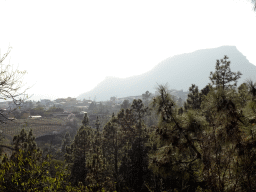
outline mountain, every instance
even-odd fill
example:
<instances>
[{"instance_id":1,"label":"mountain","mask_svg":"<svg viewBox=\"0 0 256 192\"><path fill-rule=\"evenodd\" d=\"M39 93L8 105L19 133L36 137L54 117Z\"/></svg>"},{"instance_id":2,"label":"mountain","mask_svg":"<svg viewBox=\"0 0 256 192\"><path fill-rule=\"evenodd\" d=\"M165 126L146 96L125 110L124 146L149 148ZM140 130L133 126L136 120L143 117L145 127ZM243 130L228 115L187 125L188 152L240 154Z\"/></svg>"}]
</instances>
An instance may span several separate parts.
<instances>
[{"instance_id":1,"label":"mountain","mask_svg":"<svg viewBox=\"0 0 256 192\"><path fill-rule=\"evenodd\" d=\"M210 82L209 77L211 71L215 71L216 60L224 59L223 58L226 54L229 58L231 71L235 72L240 71L242 75L238 82L238 86L250 78L254 81L256 81L256 66L250 63L242 53L234 46L221 46L221 47L209 49L198 50L191 53L186 53L170 57L161 62L151 70L143 74L126 78L107 77L93 89L90 91L82 94L77 97L77 99L91 98L92 99L96 96L96 101L104 101L109 100L111 96L117 96L118 98L130 96L140 95L148 90L150 92L155 93L157 84L168 84L169 89L183 90L187 91L192 84L196 84L201 89Z\"/></svg>"}]
</instances>

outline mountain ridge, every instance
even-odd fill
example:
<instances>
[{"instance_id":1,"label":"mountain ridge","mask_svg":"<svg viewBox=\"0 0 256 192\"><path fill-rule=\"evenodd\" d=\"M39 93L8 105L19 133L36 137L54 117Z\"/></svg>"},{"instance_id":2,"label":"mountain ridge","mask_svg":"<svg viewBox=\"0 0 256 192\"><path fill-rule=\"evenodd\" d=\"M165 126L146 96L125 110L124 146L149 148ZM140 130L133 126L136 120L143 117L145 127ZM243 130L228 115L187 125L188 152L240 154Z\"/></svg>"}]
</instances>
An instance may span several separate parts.
<instances>
[{"instance_id":1,"label":"mountain ridge","mask_svg":"<svg viewBox=\"0 0 256 192\"><path fill-rule=\"evenodd\" d=\"M94 88L92 90L78 96L77 99L92 98L96 97L97 101L102 101L109 100L110 96L124 97L132 95L140 95L148 90L149 91L154 93L157 86L157 84L164 84L168 83L170 89L184 90L187 91L192 84L196 84L201 89L210 82L209 77L211 71L215 71L216 60L224 59L223 58L226 54L229 58L231 71L235 72L239 71L243 74L239 80L238 85L244 82L245 80L251 78L254 82L256 79L255 75L256 73L256 66L250 63L244 55L234 46L221 46L221 47L198 50L189 53L185 53L166 58L150 70L142 74L125 78L111 77L107 77Z\"/></svg>"}]
</instances>

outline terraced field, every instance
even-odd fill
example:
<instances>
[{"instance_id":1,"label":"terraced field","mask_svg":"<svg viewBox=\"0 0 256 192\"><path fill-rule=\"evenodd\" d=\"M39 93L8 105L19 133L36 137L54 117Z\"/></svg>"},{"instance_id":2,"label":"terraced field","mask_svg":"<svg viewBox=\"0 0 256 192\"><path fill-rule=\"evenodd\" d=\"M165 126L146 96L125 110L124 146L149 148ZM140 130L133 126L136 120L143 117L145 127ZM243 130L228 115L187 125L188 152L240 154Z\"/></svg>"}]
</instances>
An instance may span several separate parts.
<instances>
[{"instance_id":1,"label":"terraced field","mask_svg":"<svg viewBox=\"0 0 256 192\"><path fill-rule=\"evenodd\" d=\"M28 131L31 129L32 129L34 136L37 137L47 134L51 133L54 131L58 132L64 129L65 129L65 125L67 121L65 118L39 118L37 119L19 119L9 122L7 123L9 124L4 124L0 125L0 129L4 135L5 135L9 138L13 138L13 136L18 135L23 128Z\"/></svg>"}]
</instances>

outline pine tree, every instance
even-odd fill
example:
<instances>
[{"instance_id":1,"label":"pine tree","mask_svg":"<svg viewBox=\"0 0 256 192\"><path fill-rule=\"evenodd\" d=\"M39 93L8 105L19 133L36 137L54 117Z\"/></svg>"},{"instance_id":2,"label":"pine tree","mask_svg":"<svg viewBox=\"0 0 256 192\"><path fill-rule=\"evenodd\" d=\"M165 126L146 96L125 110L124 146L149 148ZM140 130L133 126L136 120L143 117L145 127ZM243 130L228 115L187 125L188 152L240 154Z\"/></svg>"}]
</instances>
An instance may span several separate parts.
<instances>
[{"instance_id":1,"label":"pine tree","mask_svg":"<svg viewBox=\"0 0 256 192\"><path fill-rule=\"evenodd\" d=\"M131 106L127 110L121 109L116 117L113 113L112 119L104 126L103 135L104 141L103 146L103 153L106 160L108 169L112 172L112 177L116 183L116 191L125 190L122 188L121 190L121 184L125 184L123 182L125 171L120 172L120 162L123 167L127 166L125 160L126 156L129 160L128 153L129 149L130 150L135 139L138 139L139 143L140 143L138 148L142 150L140 145L143 145L145 140L147 136L146 129L143 118L149 115L149 111L147 107L144 106L141 100L134 100ZM130 173L129 177L133 177L130 175L133 173Z\"/></svg>"},{"instance_id":2,"label":"pine tree","mask_svg":"<svg viewBox=\"0 0 256 192\"><path fill-rule=\"evenodd\" d=\"M145 126L144 121L145 117L149 116L150 112L148 107L144 107L142 100L138 99L140 100L133 100L133 102L129 109L123 110L125 109L121 109L117 115L117 118L112 119L113 122L117 124L120 128L120 132L124 133L123 134L123 139L127 144L127 148L130 148L132 143L133 142L135 138L139 137L143 138L147 135L145 135L147 129L146 128L146 124Z\"/></svg>"},{"instance_id":3,"label":"pine tree","mask_svg":"<svg viewBox=\"0 0 256 192\"><path fill-rule=\"evenodd\" d=\"M96 121L95 125L97 132L98 133L99 133L99 129L100 125L98 117L98 115Z\"/></svg>"},{"instance_id":4,"label":"pine tree","mask_svg":"<svg viewBox=\"0 0 256 192\"><path fill-rule=\"evenodd\" d=\"M238 103L245 103L244 108L242 104L241 107L240 113L244 115L246 120L250 123L240 126L241 135L241 139L239 143L238 141L236 145L237 155L236 153L237 160L236 165L237 163L237 170L238 179L236 182L236 188L246 191L255 191L256 187L256 174L255 176L256 168L255 160L256 156L256 139L255 135L256 129L255 122L256 124L256 98L255 100L256 92L256 83L254 83L249 79L246 84L242 84L238 90L239 98Z\"/></svg>"},{"instance_id":5,"label":"pine tree","mask_svg":"<svg viewBox=\"0 0 256 192\"><path fill-rule=\"evenodd\" d=\"M204 167L202 173L209 188L214 191L251 191L256 184L251 181L255 180L251 170L253 171L253 159L256 154L252 151L256 146L254 144L253 134L249 132L253 129L252 128L248 120L248 115L243 112L244 106L248 106L246 97L246 87L243 83L236 91L236 83L238 78L240 78L241 73L231 73L227 63L222 69L222 78L220 74L221 69L219 65L216 68L216 72L211 74L213 78L212 85L217 85L211 88L207 95L204 97L201 105L203 114L207 114L207 118L208 124L205 128L204 133L201 138L201 148L203 159L203 163Z\"/></svg>"},{"instance_id":6,"label":"pine tree","mask_svg":"<svg viewBox=\"0 0 256 192\"><path fill-rule=\"evenodd\" d=\"M92 129L87 125L89 125L89 121L88 117L86 113L82 122L83 124L78 131L70 148L68 146L67 149L67 154L65 154L66 161L70 163L72 163L71 172L71 180L74 185L78 185L79 182L82 182L85 186L85 181L88 170L86 168L86 162L87 154L88 154L91 147Z\"/></svg>"},{"instance_id":7,"label":"pine tree","mask_svg":"<svg viewBox=\"0 0 256 192\"><path fill-rule=\"evenodd\" d=\"M202 96L207 96L207 94L211 91L209 90L213 87L209 84L207 85L200 91L201 97L202 100Z\"/></svg>"},{"instance_id":8,"label":"pine tree","mask_svg":"<svg viewBox=\"0 0 256 192\"><path fill-rule=\"evenodd\" d=\"M107 176L109 176L106 164L106 159L104 158L103 151L102 133L101 132L100 133L98 127L93 133L93 137L91 141L92 143L92 147L88 156L86 166L88 169L86 180L91 191L99 191L103 188L107 189L108 190L113 190L114 184L113 182L110 182ZM100 124L96 122L96 126L100 127Z\"/></svg>"},{"instance_id":9,"label":"pine tree","mask_svg":"<svg viewBox=\"0 0 256 192\"><path fill-rule=\"evenodd\" d=\"M42 153L40 149L37 146L36 141L35 143L35 138L33 135L32 130L30 130L28 134L25 131L25 129L22 129L19 135L15 136L14 135L13 142L15 151L14 152L11 157L11 158L13 161L17 160L17 157L20 151L20 150L24 151L23 157L24 159L27 157L31 157L38 160Z\"/></svg>"},{"instance_id":10,"label":"pine tree","mask_svg":"<svg viewBox=\"0 0 256 192\"><path fill-rule=\"evenodd\" d=\"M215 68L215 72L210 72L210 77L209 77L212 83L212 85L215 85L217 89L218 88L226 89L229 88L236 87L237 83L237 81L240 77L242 75L241 72L238 71L237 73L233 72L231 72L230 67L230 61L227 61L228 58L225 54L224 58L219 61L220 60L217 60ZM234 84L229 84L232 83ZM220 62L221 60L221 64Z\"/></svg>"},{"instance_id":11,"label":"pine tree","mask_svg":"<svg viewBox=\"0 0 256 192\"><path fill-rule=\"evenodd\" d=\"M5 155L0 165L0 191L19 191L23 192L32 191L61 191L65 190L64 176L63 172L55 171L55 178L52 178L49 172L50 168L50 157L43 158L41 152L37 147L35 143L35 139L33 135L31 129L28 135L23 129L19 135L15 136L13 140L14 146L18 150L13 153L10 159Z\"/></svg>"},{"instance_id":12,"label":"pine tree","mask_svg":"<svg viewBox=\"0 0 256 192\"><path fill-rule=\"evenodd\" d=\"M238 162L236 158L237 156L237 152L243 150L242 143L243 134L242 127L247 129L248 123L243 113L239 108L239 105L237 99L239 94L234 90L212 89L204 99L202 103L202 110L208 114L208 123L207 131L203 134L202 138L202 147L203 161L204 167L203 174L206 175L205 179L210 187L215 190L222 191L226 190L228 191L232 191L236 190L237 185L230 185L230 183L238 183L238 178L239 172L241 173L238 169Z\"/></svg>"},{"instance_id":13,"label":"pine tree","mask_svg":"<svg viewBox=\"0 0 256 192\"><path fill-rule=\"evenodd\" d=\"M182 107L178 109L178 114L180 115L184 114L182 113L184 112Z\"/></svg>"},{"instance_id":14,"label":"pine tree","mask_svg":"<svg viewBox=\"0 0 256 192\"><path fill-rule=\"evenodd\" d=\"M107 168L109 171L109 175L112 180L116 183L115 190L118 191L120 190L119 171L119 162L121 161L122 155L122 148L124 145L122 134L119 127L118 126L115 122L116 117L115 117L113 113L112 119L104 126L103 133L103 147L104 145L103 152L104 157L106 160L106 164Z\"/></svg>"},{"instance_id":15,"label":"pine tree","mask_svg":"<svg viewBox=\"0 0 256 192\"><path fill-rule=\"evenodd\" d=\"M249 88L246 83L241 84L238 88L239 100L240 100L239 105L240 103L241 108L244 108L248 100L250 100L249 93Z\"/></svg>"},{"instance_id":16,"label":"pine tree","mask_svg":"<svg viewBox=\"0 0 256 192\"><path fill-rule=\"evenodd\" d=\"M201 185L200 179L193 170L200 168L199 163L202 157L197 139L202 135L202 127L205 123L204 119L200 119L198 115L192 111L188 112L181 116L177 114L176 104L165 86L160 85L158 90L160 94L153 100L152 106L157 112L159 116L159 122L155 133L157 136L154 140L158 148L157 150L152 150L151 154L149 154L150 158L149 168L157 175L159 175L163 178L161 186L164 188L161 190L173 189L183 190L188 189L192 191L199 185ZM172 183L172 186L168 186L163 183Z\"/></svg>"},{"instance_id":17,"label":"pine tree","mask_svg":"<svg viewBox=\"0 0 256 192\"><path fill-rule=\"evenodd\" d=\"M249 89L249 93L251 94L252 100L256 100L256 81L254 84L252 80L248 80L246 84Z\"/></svg>"},{"instance_id":18,"label":"pine tree","mask_svg":"<svg viewBox=\"0 0 256 192\"><path fill-rule=\"evenodd\" d=\"M121 183L122 187L122 191L141 191L146 190L146 186L144 185L145 181L148 181L148 179L150 172L148 169L148 156L147 156L149 148L145 146L145 140L142 138L137 137L132 144L132 148L128 150L128 155L123 157L121 165L119 169L120 174L122 182Z\"/></svg>"},{"instance_id":19,"label":"pine tree","mask_svg":"<svg viewBox=\"0 0 256 192\"><path fill-rule=\"evenodd\" d=\"M133 102L130 108L133 114L134 118L135 118L137 123L140 123L138 122L142 123L144 117L148 115L150 115L149 108L144 106L143 102L141 101L143 100L137 99L139 100L134 99L136 100L133 100Z\"/></svg>"},{"instance_id":20,"label":"pine tree","mask_svg":"<svg viewBox=\"0 0 256 192\"><path fill-rule=\"evenodd\" d=\"M189 109L200 109L201 101L200 92L199 94L198 86L197 86L194 84L193 83L191 87L189 87L189 92L187 102L186 108Z\"/></svg>"}]
</instances>

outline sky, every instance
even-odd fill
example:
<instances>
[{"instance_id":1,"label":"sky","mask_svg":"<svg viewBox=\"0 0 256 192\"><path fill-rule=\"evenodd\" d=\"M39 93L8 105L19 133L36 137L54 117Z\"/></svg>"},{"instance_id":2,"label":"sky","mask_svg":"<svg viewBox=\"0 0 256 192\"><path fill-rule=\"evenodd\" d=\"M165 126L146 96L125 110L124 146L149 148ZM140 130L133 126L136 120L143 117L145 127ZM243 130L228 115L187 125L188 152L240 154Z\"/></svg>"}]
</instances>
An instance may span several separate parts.
<instances>
[{"instance_id":1,"label":"sky","mask_svg":"<svg viewBox=\"0 0 256 192\"><path fill-rule=\"evenodd\" d=\"M5 65L9 64L15 69L28 72L23 76L24 88L30 88L27 92L32 100L76 97L80 94L89 91L106 78L110 76L123 78L141 74L150 70L163 60L174 55L187 53L202 49L214 48L226 45L235 46L252 64L256 65L256 37L256 13L250 0L181 0L156 1L146 0L107 0L82 1L74 0L70 1L60 0L29 1L25 0L0 0L0 45L1 57L7 51L9 46L13 49L4 61Z\"/></svg>"}]
</instances>

